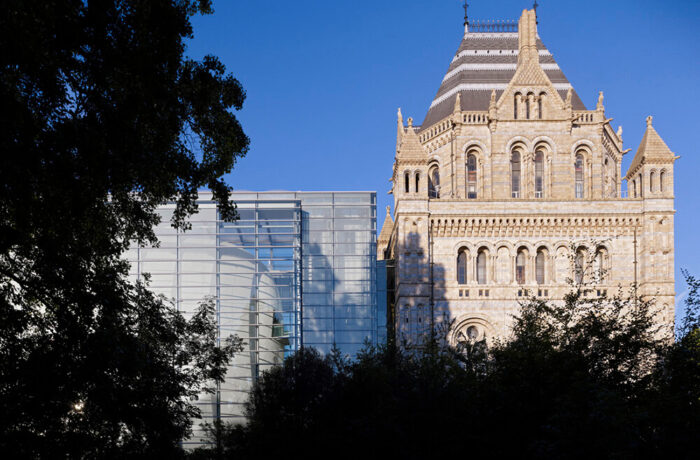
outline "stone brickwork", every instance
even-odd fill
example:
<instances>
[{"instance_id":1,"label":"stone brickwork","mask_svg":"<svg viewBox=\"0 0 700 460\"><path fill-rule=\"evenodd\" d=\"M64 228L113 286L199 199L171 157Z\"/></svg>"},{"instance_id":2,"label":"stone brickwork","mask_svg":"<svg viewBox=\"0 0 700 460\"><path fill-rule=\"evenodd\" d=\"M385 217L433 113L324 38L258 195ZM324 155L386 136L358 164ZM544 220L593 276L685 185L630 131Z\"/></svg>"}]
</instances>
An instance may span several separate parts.
<instances>
[{"instance_id":1,"label":"stone brickwork","mask_svg":"<svg viewBox=\"0 0 700 460\"><path fill-rule=\"evenodd\" d=\"M395 327L399 338L414 342L437 321L453 321L451 338L505 336L520 301L530 294L560 302L573 281L586 281L589 296L613 294L620 288L628 289L636 282L642 295L655 297L664 310L660 321L673 324L674 314L673 164L676 158L656 132L648 116L646 132L627 175L620 174L624 151L621 128L613 130L606 115L602 91L595 110L586 110L552 58L545 71L539 57L550 56L537 36L535 12L524 10L516 33L465 33L464 39L425 121L435 120L418 128L398 114L397 147L393 170L394 220L388 213L378 243L377 257L396 260ZM513 66L508 85L497 82L507 65ZM484 68L497 69L492 78L479 71ZM623 180L627 180L628 197L623 194ZM517 49L496 49L517 43ZM581 280L578 266L587 267ZM480 94L491 86L489 98ZM494 63L482 63L486 54ZM594 273L605 275L594 280Z\"/></svg>"}]
</instances>

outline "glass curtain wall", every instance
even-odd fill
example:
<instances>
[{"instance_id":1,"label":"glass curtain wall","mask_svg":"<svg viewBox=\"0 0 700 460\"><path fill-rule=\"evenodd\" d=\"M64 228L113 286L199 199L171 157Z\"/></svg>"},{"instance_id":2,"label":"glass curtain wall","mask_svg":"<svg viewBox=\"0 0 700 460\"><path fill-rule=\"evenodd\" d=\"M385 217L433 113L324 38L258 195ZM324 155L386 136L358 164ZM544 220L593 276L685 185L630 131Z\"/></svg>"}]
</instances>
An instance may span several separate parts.
<instances>
[{"instance_id":1,"label":"glass curtain wall","mask_svg":"<svg viewBox=\"0 0 700 460\"><path fill-rule=\"evenodd\" d=\"M303 346L311 346L324 353L329 353L334 343L342 352L353 356L366 342L377 344L378 327L385 326L378 317L376 281L376 194L372 192L297 192L296 197L302 202L303 332Z\"/></svg>"},{"instance_id":2,"label":"glass curtain wall","mask_svg":"<svg viewBox=\"0 0 700 460\"><path fill-rule=\"evenodd\" d=\"M343 353L353 356L366 343L375 344L386 341L386 308L377 309L376 194L372 192L234 192L231 197L237 205L240 219L231 223L221 221L210 193L200 192L199 212L190 218L191 230L179 233L168 224L174 208L172 204L162 206L159 211L163 219L155 231L161 243L159 248L132 248L126 256L132 263L131 277L135 280L150 274L150 289L169 298L186 317L190 317L204 298L214 299L221 340L235 334L244 339L245 349L233 357L224 382L214 395L204 394L199 401L204 423L218 417L228 421L243 422L243 407L252 384L262 371L283 361L286 356L303 345L316 348L323 353L329 353L335 343ZM191 446L195 446L203 436L196 421Z\"/></svg>"},{"instance_id":3,"label":"glass curtain wall","mask_svg":"<svg viewBox=\"0 0 700 460\"><path fill-rule=\"evenodd\" d=\"M128 255L132 262L132 276L137 280L149 272L151 276L150 288L170 299L187 318L191 317L200 302L210 296L215 302L220 341L234 334L244 339L244 350L233 357L224 380L213 394L202 394L198 402L204 423L218 417L226 421L243 421L243 406L253 383L263 370L281 363L287 355L299 348L301 340L301 213L299 201L252 201L236 200L240 219L235 222L221 222L214 202L198 201L200 211L190 218L192 229L185 232L177 232L168 225L174 206L166 205L159 210L164 220L155 231L161 243L160 248L133 248ZM193 428L192 445L196 445L203 436L197 420Z\"/></svg>"}]
</instances>

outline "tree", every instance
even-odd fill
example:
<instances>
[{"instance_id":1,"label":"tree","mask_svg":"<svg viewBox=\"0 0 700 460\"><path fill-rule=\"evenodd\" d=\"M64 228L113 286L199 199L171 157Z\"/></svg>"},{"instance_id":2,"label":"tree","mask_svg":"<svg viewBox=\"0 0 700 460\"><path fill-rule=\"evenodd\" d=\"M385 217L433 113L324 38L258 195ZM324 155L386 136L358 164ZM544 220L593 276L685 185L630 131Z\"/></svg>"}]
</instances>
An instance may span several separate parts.
<instances>
[{"instance_id":1,"label":"tree","mask_svg":"<svg viewBox=\"0 0 700 460\"><path fill-rule=\"evenodd\" d=\"M685 298L685 314L678 330L675 342L666 348L663 358L663 365L658 367L655 372L656 388L648 410L660 422L649 426L645 433L655 451L670 458L693 458L697 451L697 435L700 431L700 280L683 270L682 272L688 286L688 292Z\"/></svg>"},{"instance_id":2,"label":"tree","mask_svg":"<svg viewBox=\"0 0 700 460\"><path fill-rule=\"evenodd\" d=\"M188 433L195 409L188 399L208 380L221 378L226 359L236 348L236 341L217 349L208 305L188 323L162 299L127 281L128 265L119 258L131 244L158 244L152 226L160 221L155 207L170 200L178 203L171 224L186 230L188 216L196 210L197 191L204 186L211 189L225 219L235 219L235 205L229 200L230 188L221 179L246 152L249 142L231 109L240 109L246 93L215 56L195 61L184 56L186 40L192 37L191 15L212 13L210 0L129 0L32 2L9 0L0 11L0 293L0 450L11 457L122 456L178 450L178 441Z\"/></svg>"},{"instance_id":3,"label":"tree","mask_svg":"<svg viewBox=\"0 0 700 460\"><path fill-rule=\"evenodd\" d=\"M500 458L667 458L692 458L700 421L698 383L700 379L697 314L699 283L692 278L688 305L692 305L691 326L683 327L679 340L674 345L655 320L657 310L652 299L638 299L635 290L610 296L593 296L585 283L595 277L584 275L564 300L557 303L531 297L522 304L508 340L461 343L455 348L448 346L442 332L429 337L422 346L405 349L391 345L365 348L353 361L339 359L337 353L326 357L305 349L285 361L284 367L266 371L255 386L248 404L248 424L236 426L219 425L212 431L217 449L201 449L195 458L248 458L260 453L318 458L333 457L446 458L457 456Z\"/></svg>"}]
</instances>

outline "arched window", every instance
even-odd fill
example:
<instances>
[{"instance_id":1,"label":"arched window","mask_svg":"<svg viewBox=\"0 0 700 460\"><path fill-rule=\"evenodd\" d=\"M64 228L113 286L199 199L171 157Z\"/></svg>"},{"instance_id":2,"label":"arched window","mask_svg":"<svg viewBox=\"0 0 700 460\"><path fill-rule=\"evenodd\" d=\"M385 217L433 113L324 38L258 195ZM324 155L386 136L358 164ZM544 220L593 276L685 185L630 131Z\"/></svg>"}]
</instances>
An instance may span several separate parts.
<instances>
[{"instance_id":1,"label":"arched window","mask_svg":"<svg viewBox=\"0 0 700 460\"><path fill-rule=\"evenodd\" d=\"M606 157L604 161L602 176L603 196L604 198L609 196L610 195L609 186L609 159Z\"/></svg>"},{"instance_id":2,"label":"arched window","mask_svg":"<svg viewBox=\"0 0 700 460\"><path fill-rule=\"evenodd\" d=\"M522 97L520 93L516 93L514 97L514 119L518 119L518 114L520 106L521 101L521 97Z\"/></svg>"},{"instance_id":3,"label":"arched window","mask_svg":"<svg viewBox=\"0 0 700 460\"><path fill-rule=\"evenodd\" d=\"M650 175L649 190L652 194L655 190L654 189L654 187L656 176L656 172L651 170Z\"/></svg>"},{"instance_id":4,"label":"arched window","mask_svg":"<svg viewBox=\"0 0 700 460\"><path fill-rule=\"evenodd\" d=\"M607 258L608 260L607 250L602 247L597 249L595 263L596 273L596 277L602 282L606 280L608 272L607 267Z\"/></svg>"},{"instance_id":5,"label":"arched window","mask_svg":"<svg viewBox=\"0 0 700 460\"><path fill-rule=\"evenodd\" d=\"M415 192L418 193L420 188L420 172L416 172L415 179Z\"/></svg>"},{"instance_id":6,"label":"arched window","mask_svg":"<svg viewBox=\"0 0 700 460\"><path fill-rule=\"evenodd\" d=\"M472 199L477 199L477 162L475 154L469 154L467 158L467 198Z\"/></svg>"},{"instance_id":7,"label":"arched window","mask_svg":"<svg viewBox=\"0 0 700 460\"><path fill-rule=\"evenodd\" d=\"M457 278L458 284L462 285L467 283L467 252L465 248L459 250L457 261Z\"/></svg>"},{"instance_id":8,"label":"arched window","mask_svg":"<svg viewBox=\"0 0 700 460\"><path fill-rule=\"evenodd\" d=\"M428 179L429 183L428 185L429 189L429 198L439 198L440 194L439 195L440 185L440 180L438 167L433 167L430 171Z\"/></svg>"},{"instance_id":9,"label":"arched window","mask_svg":"<svg viewBox=\"0 0 700 460\"><path fill-rule=\"evenodd\" d=\"M535 197L539 198L543 197L543 191L544 185L543 181L544 173L544 155L542 151L538 150L535 155Z\"/></svg>"},{"instance_id":10,"label":"arched window","mask_svg":"<svg viewBox=\"0 0 700 460\"><path fill-rule=\"evenodd\" d=\"M404 177L404 183L405 193L409 193L410 181L410 176L409 172L405 172Z\"/></svg>"},{"instance_id":11,"label":"arched window","mask_svg":"<svg viewBox=\"0 0 700 460\"><path fill-rule=\"evenodd\" d=\"M538 284L545 284L545 253L541 248L537 253L535 262L536 268L536 280Z\"/></svg>"},{"instance_id":12,"label":"arched window","mask_svg":"<svg viewBox=\"0 0 700 460\"><path fill-rule=\"evenodd\" d=\"M639 185L639 197L643 197L644 196L643 191L644 190L643 183L643 177L641 173L640 173L638 177Z\"/></svg>"},{"instance_id":13,"label":"arched window","mask_svg":"<svg viewBox=\"0 0 700 460\"><path fill-rule=\"evenodd\" d=\"M635 197L636 199L637 195L636 180L633 180L632 183L632 191L633 197Z\"/></svg>"},{"instance_id":14,"label":"arched window","mask_svg":"<svg viewBox=\"0 0 700 460\"><path fill-rule=\"evenodd\" d=\"M486 251L482 249L478 251L476 269L477 280L478 284L486 284L487 280L486 271Z\"/></svg>"},{"instance_id":15,"label":"arched window","mask_svg":"<svg viewBox=\"0 0 700 460\"><path fill-rule=\"evenodd\" d=\"M526 258L524 250L519 250L516 259L516 280L518 284L525 284L526 280Z\"/></svg>"},{"instance_id":16,"label":"arched window","mask_svg":"<svg viewBox=\"0 0 700 460\"><path fill-rule=\"evenodd\" d=\"M539 119L543 119L544 115L544 100L546 96L546 93L542 92L539 96L538 101L538 115Z\"/></svg>"},{"instance_id":17,"label":"arched window","mask_svg":"<svg viewBox=\"0 0 700 460\"><path fill-rule=\"evenodd\" d=\"M664 181L666 172L667 171L663 170L660 172L659 179L659 190L660 192L664 192Z\"/></svg>"},{"instance_id":18,"label":"arched window","mask_svg":"<svg viewBox=\"0 0 700 460\"><path fill-rule=\"evenodd\" d=\"M578 250L575 257L574 270L574 277L575 283L579 285L583 283L584 267L584 255L583 250Z\"/></svg>"},{"instance_id":19,"label":"arched window","mask_svg":"<svg viewBox=\"0 0 700 460\"><path fill-rule=\"evenodd\" d=\"M530 93L526 96L526 119L530 119L531 117L532 109L533 95L534 94Z\"/></svg>"},{"instance_id":20,"label":"arched window","mask_svg":"<svg viewBox=\"0 0 700 460\"><path fill-rule=\"evenodd\" d=\"M511 190L513 198L520 198L521 170L521 159L519 151L513 151L511 158Z\"/></svg>"},{"instance_id":21,"label":"arched window","mask_svg":"<svg viewBox=\"0 0 700 460\"><path fill-rule=\"evenodd\" d=\"M575 198L584 198L584 156L580 153L576 155L575 162Z\"/></svg>"}]
</instances>

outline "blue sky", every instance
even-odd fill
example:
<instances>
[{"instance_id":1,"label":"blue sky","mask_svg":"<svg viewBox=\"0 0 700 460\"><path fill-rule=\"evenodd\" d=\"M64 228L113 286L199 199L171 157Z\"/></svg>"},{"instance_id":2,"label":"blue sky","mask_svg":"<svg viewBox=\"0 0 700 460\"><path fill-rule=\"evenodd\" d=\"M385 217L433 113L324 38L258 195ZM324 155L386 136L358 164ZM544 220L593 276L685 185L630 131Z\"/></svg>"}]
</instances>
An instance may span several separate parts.
<instances>
[{"instance_id":1,"label":"blue sky","mask_svg":"<svg viewBox=\"0 0 700 460\"><path fill-rule=\"evenodd\" d=\"M237 114L251 140L250 152L225 179L237 190L377 190L379 226L384 218L384 206L394 203L388 192L395 146L396 108L421 123L461 39L463 15L460 0L357 0L350 2L320 0L274 1L214 1L214 15L193 18L195 38L188 45L188 55L197 58L214 53L240 81L248 94L242 111ZM696 188L700 167L697 150L700 127L700 42L695 31L700 20L700 0L541 1L538 11L540 36L588 108L594 108L599 90L605 91L606 116L614 118L613 126L623 125L625 148L633 149L623 160L624 175L643 134L646 115L654 115L654 127L680 159L675 164L676 220L676 289L679 299L686 289L679 268L700 276L700 255L696 235L700 228L700 195ZM530 0L470 0L469 14L472 19L517 19L523 9L533 6Z\"/></svg>"}]
</instances>

